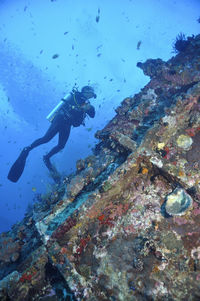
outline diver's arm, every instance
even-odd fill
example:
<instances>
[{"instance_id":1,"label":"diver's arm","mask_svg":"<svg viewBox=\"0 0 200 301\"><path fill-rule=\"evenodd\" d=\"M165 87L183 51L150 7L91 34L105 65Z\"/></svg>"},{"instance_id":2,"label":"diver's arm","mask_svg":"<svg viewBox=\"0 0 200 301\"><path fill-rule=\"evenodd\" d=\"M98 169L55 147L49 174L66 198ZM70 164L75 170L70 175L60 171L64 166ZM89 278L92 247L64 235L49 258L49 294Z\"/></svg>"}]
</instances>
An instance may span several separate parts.
<instances>
[{"instance_id":1,"label":"diver's arm","mask_svg":"<svg viewBox=\"0 0 200 301\"><path fill-rule=\"evenodd\" d=\"M92 118L96 117L95 116L95 108L89 103L86 103L80 107L84 110L85 114L86 113Z\"/></svg>"}]
</instances>

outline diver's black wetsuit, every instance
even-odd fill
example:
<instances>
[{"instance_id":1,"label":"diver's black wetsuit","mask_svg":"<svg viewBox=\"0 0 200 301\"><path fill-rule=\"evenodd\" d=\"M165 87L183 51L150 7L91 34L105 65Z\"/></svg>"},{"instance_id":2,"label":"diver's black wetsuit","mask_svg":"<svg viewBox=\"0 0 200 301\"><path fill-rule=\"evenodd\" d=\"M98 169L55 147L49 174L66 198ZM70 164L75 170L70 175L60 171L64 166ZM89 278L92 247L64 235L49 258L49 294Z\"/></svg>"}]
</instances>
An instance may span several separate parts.
<instances>
[{"instance_id":1,"label":"diver's black wetsuit","mask_svg":"<svg viewBox=\"0 0 200 301\"><path fill-rule=\"evenodd\" d=\"M52 121L51 125L47 131L44 136L36 140L29 146L26 149L28 152L38 146L44 144L48 142L58 133L59 135L58 139L58 143L44 158L44 162L50 170L52 168L51 164L49 160L53 155L57 153L64 148L69 137L71 126L77 127L84 123L84 120L87 114L93 119L95 115L95 110L93 106L89 103L85 104L85 100L81 93L82 92L75 92L75 94L71 94L70 98L66 102L59 111Z\"/></svg>"},{"instance_id":2,"label":"diver's black wetsuit","mask_svg":"<svg viewBox=\"0 0 200 301\"><path fill-rule=\"evenodd\" d=\"M62 99L65 103L61 107L51 122L51 124L44 136L34 141L31 145L24 148L16 160L11 167L7 176L9 180L16 183L19 179L23 173L28 155L30 151L40 145L49 142L57 133L59 136L58 143L47 155L43 157L45 163L47 167L51 172L53 178L56 182L60 181L60 176L56 174L56 169L51 165L50 158L64 148L65 145L69 137L71 126L77 127L84 123L84 120L87 115L93 119L95 115L95 110L93 106L89 103L88 99L93 98L97 98L93 88L89 86L84 86L81 90L81 92L77 91L70 94L67 98Z\"/></svg>"},{"instance_id":3,"label":"diver's black wetsuit","mask_svg":"<svg viewBox=\"0 0 200 301\"><path fill-rule=\"evenodd\" d=\"M71 128L71 122L70 124L69 120L65 120L61 114L58 114L54 119L51 124L44 136L34 141L30 146L30 150L42 144L44 144L48 142L58 133L59 135L58 140L58 144L50 151L46 157L50 158L52 156L64 148L67 141L68 140Z\"/></svg>"}]
</instances>

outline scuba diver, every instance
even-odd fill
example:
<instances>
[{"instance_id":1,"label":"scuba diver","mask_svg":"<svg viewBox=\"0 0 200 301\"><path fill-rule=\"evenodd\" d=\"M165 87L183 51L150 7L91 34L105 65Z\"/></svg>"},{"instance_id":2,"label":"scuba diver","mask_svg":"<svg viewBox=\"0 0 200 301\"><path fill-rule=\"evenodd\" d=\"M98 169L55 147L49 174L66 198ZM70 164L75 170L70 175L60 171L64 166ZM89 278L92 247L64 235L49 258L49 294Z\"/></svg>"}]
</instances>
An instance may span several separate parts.
<instances>
[{"instance_id":1,"label":"scuba diver","mask_svg":"<svg viewBox=\"0 0 200 301\"><path fill-rule=\"evenodd\" d=\"M72 92L65 96L46 118L52 123L44 136L34 141L31 145L24 148L18 158L12 166L10 170L8 175L8 179L13 182L17 182L21 176L23 172L25 166L26 160L30 151L40 145L44 144L48 142L58 133L58 144L50 150L50 152L43 157L43 161L49 170L52 175L56 173L56 170L51 163L50 158L57 153L62 150L65 146L69 137L71 126L77 127L84 123L85 118L87 115L93 119L95 115L95 108L90 104L89 99L92 98L96 98L96 94L94 93L94 89L90 86L85 86L81 89L81 93L77 90L73 89ZM54 179L57 177L53 177Z\"/></svg>"}]
</instances>

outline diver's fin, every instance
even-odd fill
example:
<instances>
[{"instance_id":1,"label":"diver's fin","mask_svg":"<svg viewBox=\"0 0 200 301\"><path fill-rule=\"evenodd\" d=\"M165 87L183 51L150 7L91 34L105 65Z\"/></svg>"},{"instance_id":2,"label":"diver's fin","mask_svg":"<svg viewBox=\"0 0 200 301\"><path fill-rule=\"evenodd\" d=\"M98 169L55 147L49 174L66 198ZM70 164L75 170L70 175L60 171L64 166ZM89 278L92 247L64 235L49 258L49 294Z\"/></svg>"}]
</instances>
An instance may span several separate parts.
<instances>
[{"instance_id":1,"label":"diver's fin","mask_svg":"<svg viewBox=\"0 0 200 301\"><path fill-rule=\"evenodd\" d=\"M18 158L12 166L10 170L8 175L8 179L13 182L17 182L21 176L25 167L26 160L29 153L29 149L27 148L25 148L20 154Z\"/></svg>"}]
</instances>

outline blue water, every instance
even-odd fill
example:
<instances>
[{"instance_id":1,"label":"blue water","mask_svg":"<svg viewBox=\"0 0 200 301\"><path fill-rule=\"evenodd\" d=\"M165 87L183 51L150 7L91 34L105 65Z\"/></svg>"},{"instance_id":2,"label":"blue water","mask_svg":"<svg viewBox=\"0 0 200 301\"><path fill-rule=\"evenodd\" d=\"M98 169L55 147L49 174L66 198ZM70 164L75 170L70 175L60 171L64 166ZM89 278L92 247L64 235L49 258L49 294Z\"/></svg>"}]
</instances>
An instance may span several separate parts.
<instances>
[{"instance_id":1,"label":"blue water","mask_svg":"<svg viewBox=\"0 0 200 301\"><path fill-rule=\"evenodd\" d=\"M13 183L7 180L7 175L10 167L24 147L43 135L49 126L46 116L65 94L71 91L75 83L80 88L85 85L92 84L98 97L91 102L95 106L96 112L95 119L86 119L86 127L73 128L66 146L64 150L53 157L52 161L63 175L75 171L77 160L91 154L94 146L97 141L93 136L96 131L102 129L115 114L115 109L125 97L133 95L138 92L149 80L136 65L138 61L143 62L149 58L160 58L167 61L172 55L172 44L178 34L182 32L187 36L199 33L200 25L197 21L199 17L200 7L200 0L178 0L174 1L162 0L109 0L78 0L74 1L60 0L27 0L0 0L0 135L1 139L0 162L0 232L8 230L13 224L22 219L28 205L32 203L35 194L49 192L53 183L42 160L42 156L50 150L57 142L57 137L50 142L35 149L30 153L23 175L17 183Z\"/></svg>"}]
</instances>

